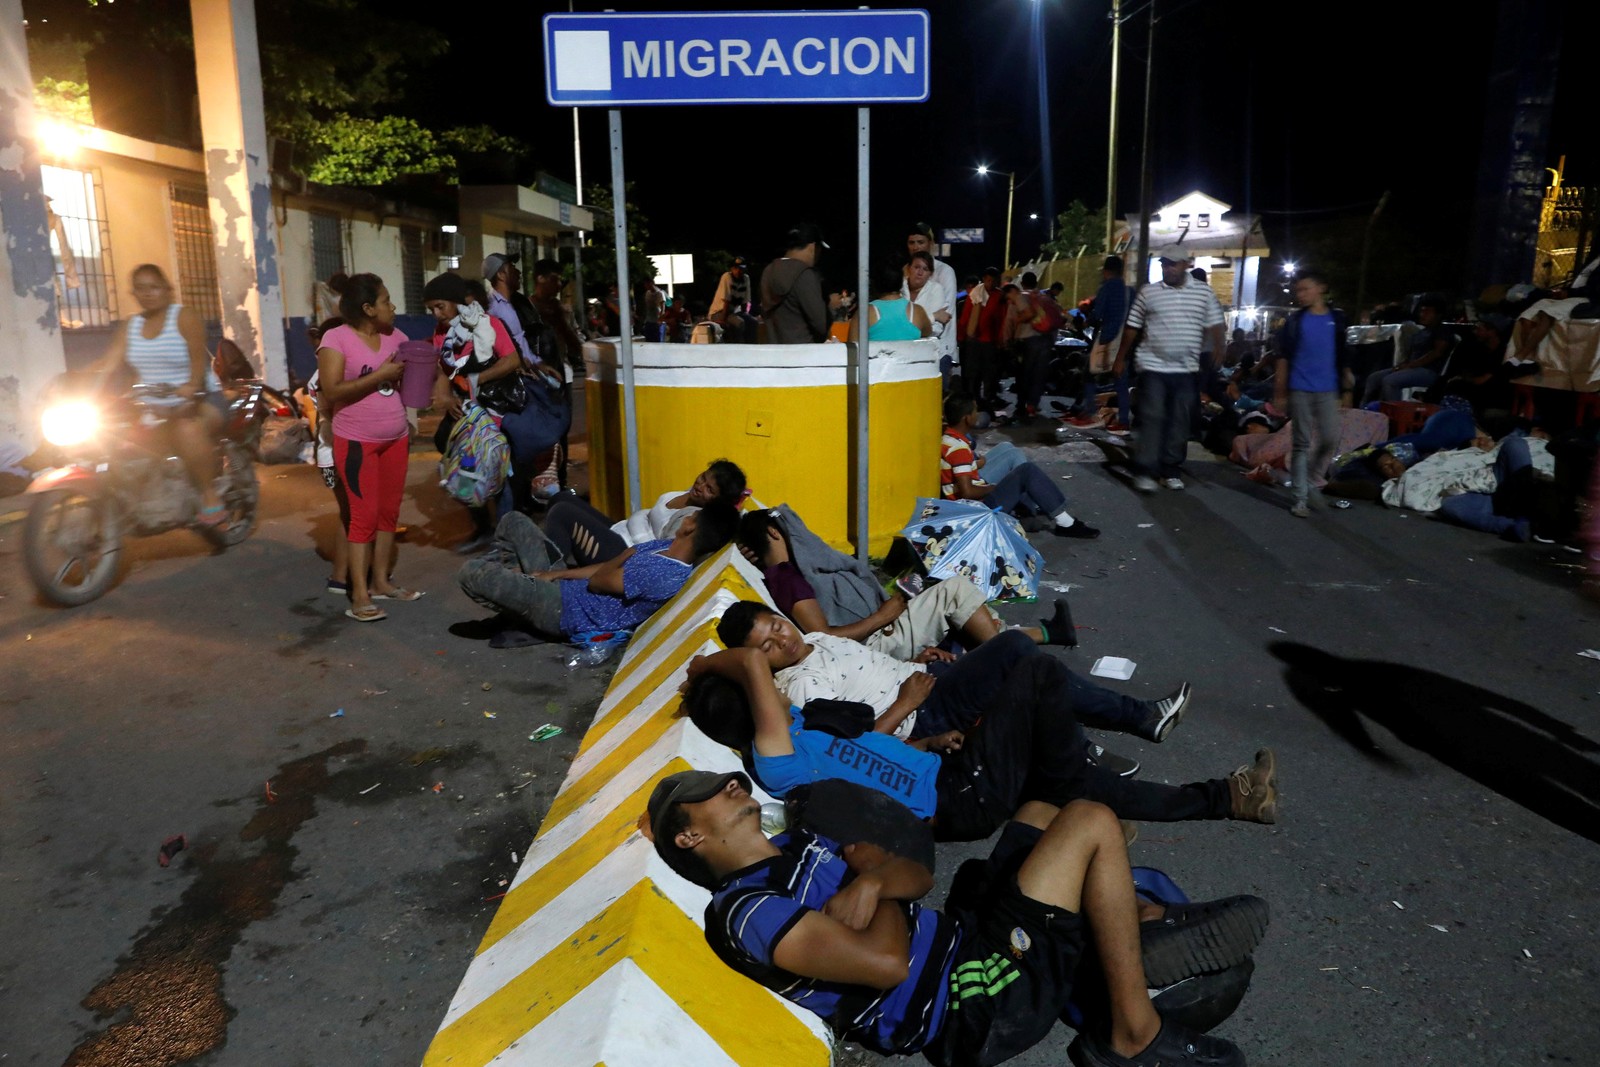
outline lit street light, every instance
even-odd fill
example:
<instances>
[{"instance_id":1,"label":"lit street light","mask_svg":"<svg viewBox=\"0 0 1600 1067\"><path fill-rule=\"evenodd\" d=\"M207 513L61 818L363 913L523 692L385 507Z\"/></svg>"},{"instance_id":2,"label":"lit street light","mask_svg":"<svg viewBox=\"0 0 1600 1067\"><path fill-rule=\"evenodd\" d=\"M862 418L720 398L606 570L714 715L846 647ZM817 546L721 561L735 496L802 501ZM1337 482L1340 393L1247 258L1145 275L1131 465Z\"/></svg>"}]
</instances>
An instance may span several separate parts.
<instances>
[{"instance_id":1,"label":"lit street light","mask_svg":"<svg viewBox=\"0 0 1600 1067\"><path fill-rule=\"evenodd\" d=\"M1011 236L1015 183L1015 173L994 170L985 164L981 164L976 169L979 176L986 176L992 173L1008 177L1008 198L1004 248L1004 264L1007 269L1011 264L1010 258Z\"/></svg>"},{"instance_id":2,"label":"lit street light","mask_svg":"<svg viewBox=\"0 0 1600 1067\"><path fill-rule=\"evenodd\" d=\"M1289 261L1284 264L1282 268L1284 275L1291 276L1295 274L1299 266L1294 261Z\"/></svg>"}]
</instances>

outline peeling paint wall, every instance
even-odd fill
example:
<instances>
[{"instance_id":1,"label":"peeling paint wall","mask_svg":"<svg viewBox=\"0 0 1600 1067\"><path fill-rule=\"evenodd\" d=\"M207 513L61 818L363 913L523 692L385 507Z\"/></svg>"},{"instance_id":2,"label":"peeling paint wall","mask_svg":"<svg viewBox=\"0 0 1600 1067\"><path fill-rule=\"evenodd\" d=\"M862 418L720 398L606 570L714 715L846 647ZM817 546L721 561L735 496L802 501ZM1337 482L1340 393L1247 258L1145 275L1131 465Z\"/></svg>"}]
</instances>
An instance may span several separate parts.
<instances>
[{"instance_id":1,"label":"peeling paint wall","mask_svg":"<svg viewBox=\"0 0 1600 1067\"><path fill-rule=\"evenodd\" d=\"M284 308L271 189L254 0L191 0L208 192L217 247L216 256L224 335L236 341L272 385L287 384L287 364L282 327Z\"/></svg>"},{"instance_id":2,"label":"peeling paint wall","mask_svg":"<svg viewBox=\"0 0 1600 1067\"><path fill-rule=\"evenodd\" d=\"M34 119L31 73L27 57L20 0L0 0L0 446L16 445L31 453L39 441L35 404L41 389L65 368L53 279L54 275L37 152L31 136Z\"/></svg>"}]
</instances>

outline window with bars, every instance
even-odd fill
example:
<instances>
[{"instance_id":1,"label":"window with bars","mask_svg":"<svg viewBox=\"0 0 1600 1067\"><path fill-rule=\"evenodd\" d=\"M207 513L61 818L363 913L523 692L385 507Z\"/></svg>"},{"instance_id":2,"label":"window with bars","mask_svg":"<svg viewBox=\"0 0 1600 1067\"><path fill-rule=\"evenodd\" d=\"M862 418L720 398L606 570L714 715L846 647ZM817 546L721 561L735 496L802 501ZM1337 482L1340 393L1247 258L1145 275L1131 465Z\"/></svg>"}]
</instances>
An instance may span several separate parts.
<instances>
[{"instance_id":1,"label":"window with bars","mask_svg":"<svg viewBox=\"0 0 1600 1067\"><path fill-rule=\"evenodd\" d=\"M310 217L312 263L315 281L327 282L333 275L345 272L341 220L336 214L311 211Z\"/></svg>"},{"instance_id":2,"label":"window with bars","mask_svg":"<svg viewBox=\"0 0 1600 1067\"><path fill-rule=\"evenodd\" d=\"M505 234L506 252L519 255L518 265L525 277L531 277L533 267L540 257L540 246L539 239L532 235L508 231Z\"/></svg>"},{"instance_id":3,"label":"window with bars","mask_svg":"<svg viewBox=\"0 0 1600 1067\"><path fill-rule=\"evenodd\" d=\"M400 232L402 269L403 311L408 314L423 314L426 310L423 296L424 280L425 232L420 227L402 226Z\"/></svg>"},{"instance_id":4,"label":"window with bars","mask_svg":"<svg viewBox=\"0 0 1600 1067\"><path fill-rule=\"evenodd\" d=\"M111 252L109 229L104 214L104 195L98 171L80 171L46 165L41 167L42 186L49 208L50 242L54 264L60 323L63 329L80 329L112 326L117 317L117 292Z\"/></svg>"},{"instance_id":5,"label":"window with bars","mask_svg":"<svg viewBox=\"0 0 1600 1067\"><path fill-rule=\"evenodd\" d=\"M171 183L169 187L172 228L181 303L197 312L205 321L220 321L221 315L216 268L215 247L207 194L205 188Z\"/></svg>"}]
</instances>

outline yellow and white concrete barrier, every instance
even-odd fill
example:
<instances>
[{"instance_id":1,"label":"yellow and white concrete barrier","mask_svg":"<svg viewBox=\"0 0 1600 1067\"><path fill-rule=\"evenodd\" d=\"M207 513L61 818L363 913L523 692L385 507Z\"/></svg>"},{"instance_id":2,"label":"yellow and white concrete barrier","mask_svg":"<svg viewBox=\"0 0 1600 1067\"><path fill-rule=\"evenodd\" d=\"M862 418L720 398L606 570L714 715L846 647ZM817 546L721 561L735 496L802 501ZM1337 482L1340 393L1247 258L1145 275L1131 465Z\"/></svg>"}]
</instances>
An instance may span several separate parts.
<instances>
[{"instance_id":1,"label":"yellow and white concrete barrier","mask_svg":"<svg viewBox=\"0 0 1600 1067\"><path fill-rule=\"evenodd\" d=\"M853 345L693 345L641 343L633 345L641 487L646 507L662 493L686 489L712 458L725 457L741 465L756 496L784 500L805 517L809 528L833 547L848 551L854 534L855 454ZM870 347L869 476L870 552L881 555L902 526L908 500L937 494L942 386L936 340L874 342ZM611 342L586 343L591 499L606 514L625 514L627 479L619 353Z\"/></svg>"},{"instance_id":2,"label":"yellow and white concrete barrier","mask_svg":"<svg viewBox=\"0 0 1600 1067\"><path fill-rule=\"evenodd\" d=\"M631 640L574 762L427 1051L424 1067L596 1067L821 1067L831 1060L831 1036L820 1020L732 971L716 958L703 939L703 915L709 894L670 871L635 827L654 785L665 775L684 769L737 770L736 759L679 715L679 688L692 656L718 650L714 625L728 605L740 599L768 599L758 573L731 546L700 566L684 587Z\"/></svg>"}]
</instances>

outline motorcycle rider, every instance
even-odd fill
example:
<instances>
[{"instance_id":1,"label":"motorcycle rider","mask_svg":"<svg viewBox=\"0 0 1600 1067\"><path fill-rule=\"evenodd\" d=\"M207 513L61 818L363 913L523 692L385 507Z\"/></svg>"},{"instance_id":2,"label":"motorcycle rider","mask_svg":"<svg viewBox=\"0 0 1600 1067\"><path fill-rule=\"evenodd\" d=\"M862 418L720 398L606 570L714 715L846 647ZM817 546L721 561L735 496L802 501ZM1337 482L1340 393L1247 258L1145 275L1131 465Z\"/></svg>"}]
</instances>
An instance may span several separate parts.
<instances>
[{"instance_id":1,"label":"motorcycle rider","mask_svg":"<svg viewBox=\"0 0 1600 1067\"><path fill-rule=\"evenodd\" d=\"M132 271L132 292L142 311L127 320L126 329L114 332L108 352L89 369L104 381L123 366L131 368L140 383L176 386L179 394L171 397L142 397L140 402L164 415L175 449L202 501L197 521L207 525L220 525L226 518L217 482L221 469L220 455L215 445L222 428L226 402L206 351L203 322L196 312L174 302L174 290L161 268L147 262ZM194 397L203 392L203 401Z\"/></svg>"}]
</instances>

